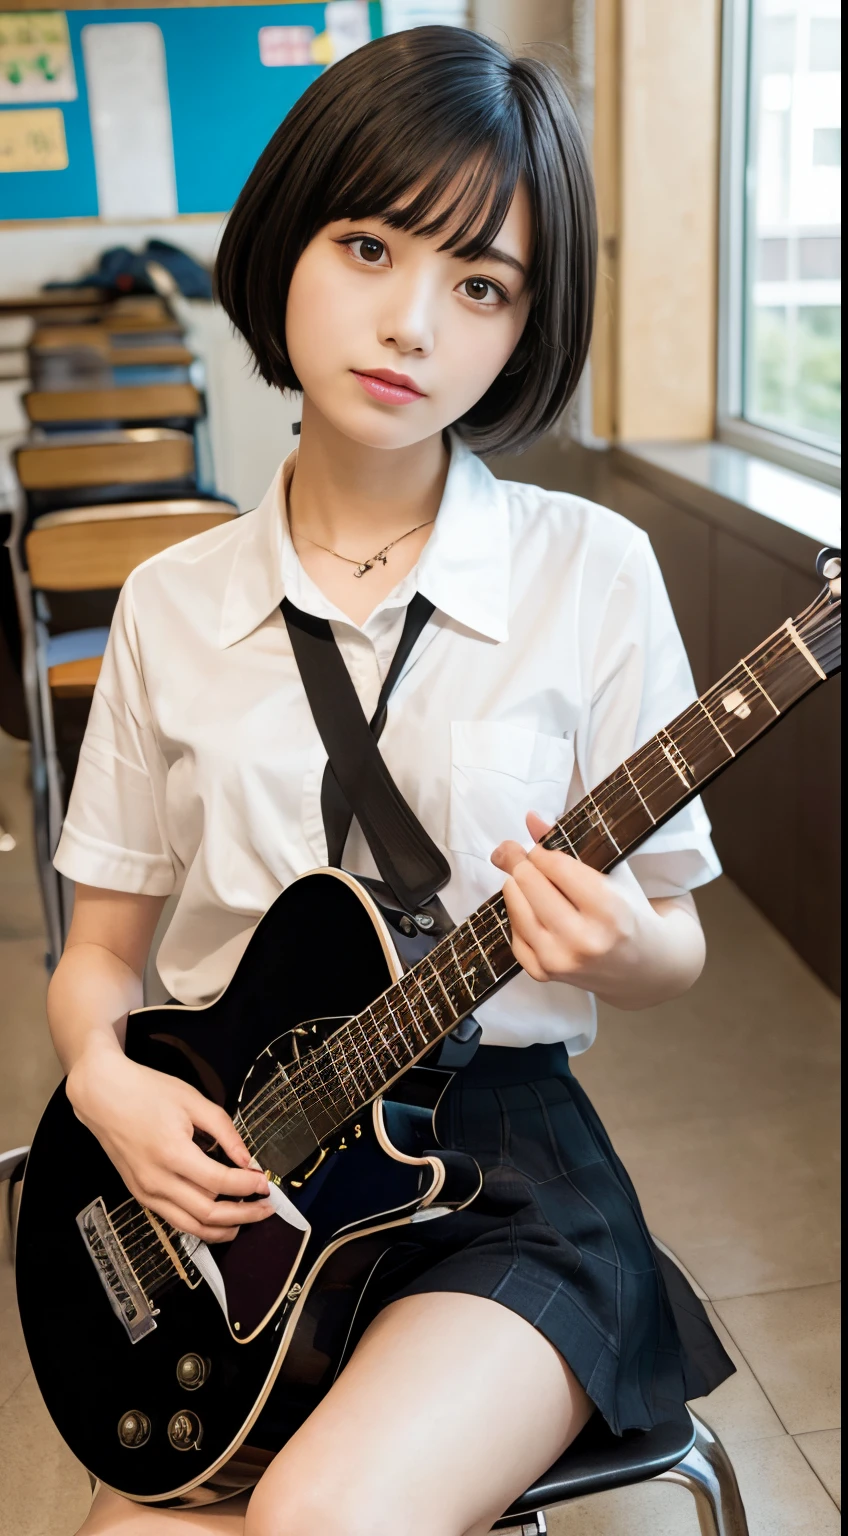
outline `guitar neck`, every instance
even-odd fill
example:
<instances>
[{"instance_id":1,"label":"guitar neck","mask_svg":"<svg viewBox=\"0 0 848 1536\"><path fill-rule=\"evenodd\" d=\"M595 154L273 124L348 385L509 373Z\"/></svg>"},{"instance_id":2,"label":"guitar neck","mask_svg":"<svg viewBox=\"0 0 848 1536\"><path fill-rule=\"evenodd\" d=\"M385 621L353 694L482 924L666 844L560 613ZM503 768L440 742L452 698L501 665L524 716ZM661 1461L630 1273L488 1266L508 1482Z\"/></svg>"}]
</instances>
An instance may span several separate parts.
<instances>
[{"instance_id":1,"label":"guitar neck","mask_svg":"<svg viewBox=\"0 0 848 1536\"><path fill-rule=\"evenodd\" d=\"M541 842L544 847L566 852L603 873L623 860L839 666L840 608L826 593L798 618L785 624L619 766L559 820ZM502 893L498 892L455 928L375 1002L338 1031L299 1071L305 1081L292 1081L285 1091L322 1107L309 1113L316 1135L322 1137L346 1121L419 1060L461 1021L520 970L512 953L509 922Z\"/></svg>"}]
</instances>

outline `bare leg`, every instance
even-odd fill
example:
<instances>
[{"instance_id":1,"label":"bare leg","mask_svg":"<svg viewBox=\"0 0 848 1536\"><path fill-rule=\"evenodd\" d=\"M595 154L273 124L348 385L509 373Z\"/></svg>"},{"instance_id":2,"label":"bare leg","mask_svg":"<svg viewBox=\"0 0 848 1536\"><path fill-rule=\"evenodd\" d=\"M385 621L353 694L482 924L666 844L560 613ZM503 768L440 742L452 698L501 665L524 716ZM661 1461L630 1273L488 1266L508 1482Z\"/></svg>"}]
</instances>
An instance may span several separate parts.
<instances>
[{"instance_id":1,"label":"bare leg","mask_svg":"<svg viewBox=\"0 0 848 1536\"><path fill-rule=\"evenodd\" d=\"M271 1465L251 1497L246 1518L244 1497L188 1513L138 1506L103 1490L77 1536L234 1536L377 1536L483 1536L508 1505L562 1453L589 1417L592 1405L561 1357L535 1328L496 1302L463 1294L432 1293L397 1301L377 1317L329 1394Z\"/></svg>"},{"instance_id":2,"label":"bare leg","mask_svg":"<svg viewBox=\"0 0 848 1536\"><path fill-rule=\"evenodd\" d=\"M398 1300L377 1317L331 1391L266 1472L250 1500L244 1536L297 1536L314 1531L326 1536L482 1536L518 1495L560 1455L590 1416L593 1407L564 1361L538 1330L495 1301L463 1294L434 1293Z\"/></svg>"},{"instance_id":3,"label":"bare leg","mask_svg":"<svg viewBox=\"0 0 848 1536\"><path fill-rule=\"evenodd\" d=\"M244 1495L196 1510L187 1511L158 1509L154 1506L135 1504L107 1489L101 1489L95 1498L88 1516L76 1536L243 1536L248 1496Z\"/></svg>"}]
</instances>

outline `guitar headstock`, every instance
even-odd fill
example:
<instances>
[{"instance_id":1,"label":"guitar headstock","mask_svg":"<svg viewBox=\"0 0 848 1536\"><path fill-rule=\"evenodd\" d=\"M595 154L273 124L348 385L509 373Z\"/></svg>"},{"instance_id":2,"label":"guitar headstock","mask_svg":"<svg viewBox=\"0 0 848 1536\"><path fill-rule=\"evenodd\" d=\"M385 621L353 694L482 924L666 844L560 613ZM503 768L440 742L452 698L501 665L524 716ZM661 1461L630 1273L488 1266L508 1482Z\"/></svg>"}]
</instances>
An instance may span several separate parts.
<instances>
[{"instance_id":1,"label":"guitar headstock","mask_svg":"<svg viewBox=\"0 0 848 1536\"><path fill-rule=\"evenodd\" d=\"M824 578L826 585L815 601L793 622L797 633L826 676L833 676L841 670L841 551L833 547L821 550L816 562L817 573Z\"/></svg>"}]
</instances>

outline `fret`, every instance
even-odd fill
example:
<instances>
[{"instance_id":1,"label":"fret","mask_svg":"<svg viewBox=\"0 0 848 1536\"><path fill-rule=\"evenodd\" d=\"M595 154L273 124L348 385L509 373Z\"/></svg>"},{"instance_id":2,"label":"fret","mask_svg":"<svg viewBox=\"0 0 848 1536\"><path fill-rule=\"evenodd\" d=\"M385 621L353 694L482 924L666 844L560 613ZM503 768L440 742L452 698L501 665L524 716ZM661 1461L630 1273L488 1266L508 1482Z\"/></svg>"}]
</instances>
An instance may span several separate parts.
<instances>
[{"instance_id":1,"label":"fret","mask_svg":"<svg viewBox=\"0 0 848 1536\"><path fill-rule=\"evenodd\" d=\"M337 1065L334 1057L332 1047L333 1043L332 1038L327 1044L328 1053L331 1064L344 1094L353 1110L357 1108L357 1103L351 1096L347 1088L344 1078Z\"/></svg>"},{"instance_id":2,"label":"fret","mask_svg":"<svg viewBox=\"0 0 848 1536\"><path fill-rule=\"evenodd\" d=\"M460 1015L455 1008L452 1000L442 981L441 976L438 970L433 964L429 956L425 956L425 961L429 966L453 1014L454 1020L458 1020Z\"/></svg>"},{"instance_id":3,"label":"fret","mask_svg":"<svg viewBox=\"0 0 848 1536\"><path fill-rule=\"evenodd\" d=\"M400 1063L392 1048L391 1043L386 1037L381 1026L381 1022L375 1014L372 1006L367 1010L379 1035L385 1049L396 1067L400 1067ZM387 998L386 999L386 1005L392 1018L393 1023L396 1023L395 1017ZM398 1032L398 1037L406 1042L400 1029Z\"/></svg>"},{"instance_id":4,"label":"fret","mask_svg":"<svg viewBox=\"0 0 848 1536\"><path fill-rule=\"evenodd\" d=\"M509 932L501 918L499 911L498 912L497 907L493 902L491 909L502 932L505 940L511 949L511 940Z\"/></svg>"},{"instance_id":5,"label":"fret","mask_svg":"<svg viewBox=\"0 0 848 1536\"><path fill-rule=\"evenodd\" d=\"M657 733L656 740L672 768L688 791L695 777L679 748L667 729L664 729ZM676 762L674 753L678 756L683 767ZM688 773L691 778L686 778ZM667 742L661 738L667 738Z\"/></svg>"},{"instance_id":6,"label":"fret","mask_svg":"<svg viewBox=\"0 0 848 1536\"><path fill-rule=\"evenodd\" d=\"M383 1027L372 1008L366 1009L374 1028L383 1042L383 1048L397 1067L401 1064L392 1049L392 1041L388 1040L383 1033ZM389 1002L389 997L386 997L386 1006L392 1016L392 1023L396 1023L395 1016L392 1011L392 1006ZM402 1041L402 1034L398 1031L399 1036Z\"/></svg>"},{"instance_id":7,"label":"fret","mask_svg":"<svg viewBox=\"0 0 848 1536\"><path fill-rule=\"evenodd\" d=\"M472 987L469 983L467 974L455 951L453 941L454 935L460 930L455 930L454 933L447 936L447 941L459 976L473 1004L475 1000L475 993Z\"/></svg>"},{"instance_id":8,"label":"fret","mask_svg":"<svg viewBox=\"0 0 848 1536\"><path fill-rule=\"evenodd\" d=\"M396 1017L390 1001L391 991L384 995L384 1002L390 1013L392 1020L398 1032L399 1037L403 1039L414 1055L417 1047L412 1047L406 1038L405 1029L410 1027L400 1022ZM425 1044L429 1044L429 1038L415 1011L410 1008L410 1017L411 1025L417 1030Z\"/></svg>"},{"instance_id":9,"label":"fret","mask_svg":"<svg viewBox=\"0 0 848 1536\"><path fill-rule=\"evenodd\" d=\"M368 1031L361 1020L362 1016L356 1020L361 1038L364 1040L379 1075L382 1073L382 1067L374 1051Z\"/></svg>"},{"instance_id":10,"label":"fret","mask_svg":"<svg viewBox=\"0 0 848 1536\"><path fill-rule=\"evenodd\" d=\"M807 661L822 682L827 680L827 675L816 660L799 634L792 620L788 618L784 627L800 653Z\"/></svg>"},{"instance_id":11,"label":"fret","mask_svg":"<svg viewBox=\"0 0 848 1536\"><path fill-rule=\"evenodd\" d=\"M774 711L776 717L780 716L781 712L757 678L755 674L744 659L741 664L763 696Z\"/></svg>"},{"instance_id":12,"label":"fret","mask_svg":"<svg viewBox=\"0 0 848 1536\"><path fill-rule=\"evenodd\" d=\"M723 733L715 721L704 703L703 699L699 698L697 702L711 725L719 737L729 753L731 758L735 758L736 754Z\"/></svg>"},{"instance_id":13,"label":"fret","mask_svg":"<svg viewBox=\"0 0 848 1536\"><path fill-rule=\"evenodd\" d=\"M352 1032L350 1024L344 1027L349 1037L350 1043L356 1055L363 1076L367 1085L369 1093L373 1091L373 1085L372 1085ZM351 1070L354 1082L358 1088L360 1087L356 1079L356 1069L352 1065ZM365 1097L369 1095L366 1092Z\"/></svg>"},{"instance_id":14,"label":"fret","mask_svg":"<svg viewBox=\"0 0 848 1536\"><path fill-rule=\"evenodd\" d=\"M443 1022L436 1013L432 1006L422 983L417 972L417 966L413 971L409 973L416 983L433 1018L441 1035L444 1029Z\"/></svg>"},{"instance_id":15,"label":"fret","mask_svg":"<svg viewBox=\"0 0 848 1536\"><path fill-rule=\"evenodd\" d=\"M656 819L653 815L646 801L642 795L630 770L626 759L622 766L638 798L648 815L653 825L656 826Z\"/></svg>"},{"instance_id":16,"label":"fret","mask_svg":"<svg viewBox=\"0 0 848 1536\"><path fill-rule=\"evenodd\" d=\"M474 918L478 914L473 914L467 921L466 925L476 946L483 958L490 972L493 979L497 979L497 973L491 962L485 949L476 934L474 927Z\"/></svg>"},{"instance_id":17,"label":"fret","mask_svg":"<svg viewBox=\"0 0 848 1536\"><path fill-rule=\"evenodd\" d=\"M586 799L588 800L598 819L600 826L608 840L615 849L617 853L621 854L622 851L609 829L605 820L591 793L587 793ZM588 814L591 821L591 810Z\"/></svg>"}]
</instances>

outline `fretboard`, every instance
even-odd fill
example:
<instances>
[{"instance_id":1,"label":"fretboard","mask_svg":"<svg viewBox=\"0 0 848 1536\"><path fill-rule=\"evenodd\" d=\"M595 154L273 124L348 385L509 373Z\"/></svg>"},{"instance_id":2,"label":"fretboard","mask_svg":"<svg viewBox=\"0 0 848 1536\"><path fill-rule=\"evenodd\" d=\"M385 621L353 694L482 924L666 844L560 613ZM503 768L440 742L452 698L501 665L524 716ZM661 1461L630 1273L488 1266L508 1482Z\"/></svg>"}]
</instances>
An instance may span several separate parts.
<instances>
[{"instance_id":1,"label":"fretboard","mask_svg":"<svg viewBox=\"0 0 848 1536\"><path fill-rule=\"evenodd\" d=\"M560 818L542 842L549 849L562 850L599 871L607 871L632 852L826 676L792 623L787 623L621 764ZM280 1085L278 1104L281 1118L295 1110L303 1115L320 1141L364 1107L517 972L504 898L498 891L368 1007L343 1026ZM263 1130L272 1123L266 1099L262 1107ZM251 1105L241 1114L246 1131L251 1129Z\"/></svg>"}]
</instances>

